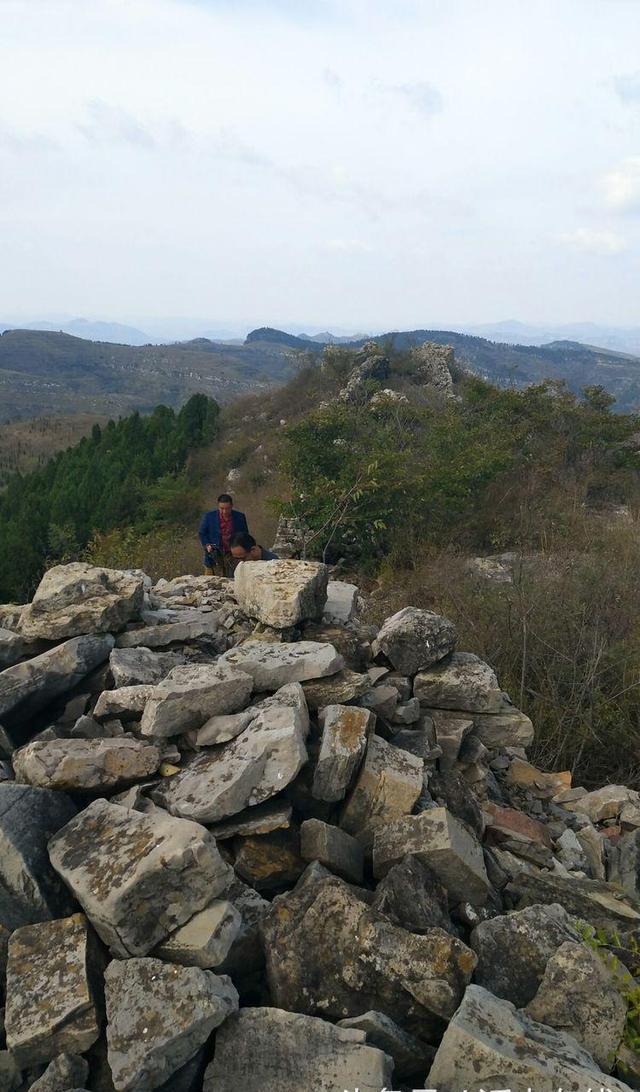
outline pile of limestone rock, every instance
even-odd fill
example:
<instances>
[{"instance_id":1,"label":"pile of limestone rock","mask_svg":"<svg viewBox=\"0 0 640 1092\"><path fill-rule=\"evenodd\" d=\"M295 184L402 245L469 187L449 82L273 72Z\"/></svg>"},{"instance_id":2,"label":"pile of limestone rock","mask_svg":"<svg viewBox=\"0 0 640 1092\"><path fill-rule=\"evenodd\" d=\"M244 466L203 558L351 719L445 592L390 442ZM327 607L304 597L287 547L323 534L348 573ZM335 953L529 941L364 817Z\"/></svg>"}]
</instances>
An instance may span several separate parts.
<instances>
[{"instance_id":1,"label":"pile of limestone rock","mask_svg":"<svg viewBox=\"0 0 640 1092\"><path fill-rule=\"evenodd\" d=\"M434 613L407 606L376 631L358 621L358 589L329 579L324 565L289 560L240 565L234 582L189 576L155 585L143 574L67 564L48 571L30 605L0 607L0 1003L4 1009L0 1086L3 1092L145 1092L293 1092L435 1088L442 1092L496 1088L544 1091L640 1087L640 1065L625 1024L640 972L640 796L621 785L590 792L572 786L569 773L544 773L526 761L534 727L501 690L491 666L456 648L455 627Z\"/></svg>"}]
</instances>

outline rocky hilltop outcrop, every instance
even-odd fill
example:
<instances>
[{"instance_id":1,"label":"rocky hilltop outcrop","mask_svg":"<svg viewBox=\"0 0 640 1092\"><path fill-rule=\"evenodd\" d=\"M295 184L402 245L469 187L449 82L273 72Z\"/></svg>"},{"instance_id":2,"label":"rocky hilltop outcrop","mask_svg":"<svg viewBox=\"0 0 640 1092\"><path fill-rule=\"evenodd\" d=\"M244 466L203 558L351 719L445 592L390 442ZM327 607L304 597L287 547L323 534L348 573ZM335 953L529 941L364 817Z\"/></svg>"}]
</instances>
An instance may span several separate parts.
<instances>
[{"instance_id":1,"label":"rocky hilltop outcrop","mask_svg":"<svg viewBox=\"0 0 640 1092\"><path fill-rule=\"evenodd\" d=\"M456 627L434 613L408 606L375 630L359 621L357 588L331 580L324 565L288 560L240 565L235 582L190 575L152 585L146 574L68 565L48 571L30 605L0 607L0 751L0 1001L4 1007L0 1087L7 1092L145 1092L288 1092L436 1088L445 1092L508 1086L513 1091L640 1087L640 1063L633 1051L632 1006L640 973L640 797L625 786L573 787L569 772L541 772L526 759L535 728L502 690L492 667L457 647Z\"/></svg>"}]
</instances>

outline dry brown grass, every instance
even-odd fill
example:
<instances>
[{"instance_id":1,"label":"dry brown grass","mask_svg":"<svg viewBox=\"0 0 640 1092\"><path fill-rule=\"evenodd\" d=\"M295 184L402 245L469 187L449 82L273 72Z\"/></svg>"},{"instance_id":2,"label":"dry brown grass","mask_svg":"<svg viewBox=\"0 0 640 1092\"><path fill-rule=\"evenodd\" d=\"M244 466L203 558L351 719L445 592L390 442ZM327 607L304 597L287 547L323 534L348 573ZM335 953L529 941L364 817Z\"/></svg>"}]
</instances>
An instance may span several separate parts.
<instances>
[{"instance_id":1,"label":"dry brown grass","mask_svg":"<svg viewBox=\"0 0 640 1092\"><path fill-rule=\"evenodd\" d=\"M17 471L24 473L41 468L55 454L79 442L82 437L89 434L94 424L105 425L108 420L107 416L87 413L44 416L2 423L0 427L0 486L5 484L9 475Z\"/></svg>"}]
</instances>

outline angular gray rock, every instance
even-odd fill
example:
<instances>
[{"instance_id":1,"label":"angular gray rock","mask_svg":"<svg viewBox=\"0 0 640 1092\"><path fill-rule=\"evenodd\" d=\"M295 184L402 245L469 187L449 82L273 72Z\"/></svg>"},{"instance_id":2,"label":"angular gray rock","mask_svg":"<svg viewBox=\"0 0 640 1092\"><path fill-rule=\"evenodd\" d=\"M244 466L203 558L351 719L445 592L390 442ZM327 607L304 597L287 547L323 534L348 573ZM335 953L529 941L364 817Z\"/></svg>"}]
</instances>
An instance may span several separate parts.
<instances>
[{"instance_id":1,"label":"angular gray rock","mask_svg":"<svg viewBox=\"0 0 640 1092\"><path fill-rule=\"evenodd\" d=\"M526 1014L517 1011L511 1003L497 998L480 986L472 985L467 988L463 1001L446 1030L425 1083L426 1087L452 1092L463 1089L473 1092L498 1087L523 1092L530 1088L538 1092L556 1092L560 1089L607 1089L611 1092L629 1092L625 1084L601 1072L592 1058L572 1036L531 1020Z\"/></svg>"},{"instance_id":2,"label":"angular gray rock","mask_svg":"<svg viewBox=\"0 0 640 1092\"><path fill-rule=\"evenodd\" d=\"M271 904L255 890L236 878L225 895L231 901L241 915L241 926L226 958L217 969L219 973L229 974L235 983L239 985L262 968L264 964L264 956L260 933L260 924L268 911Z\"/></svg>"},{"instance_id":3,"label":"angular gray rock","mask_svg":"<svg viewBox=\"0 0 640 1092\"><path fill-rule=\"evenodd\" d=\"M414 855L431 868L447 891L452 902L467 901L483 905L491 889L486 870L481 846L462 824L444 808L432 808L419 814L390 820L376 829L374 837L373 859L375 875L382 876L408 853Z\"/></svg>"},{"instance_id":4,"label":"angular gray rock","mask_svg":"<svg viewBox=\"0 0 640 1092\"><path fill-rule=\"evenodd\" d=\"M352 706L330 705L320 711L318 721L322 729L321 745L314 773L312 790L313 796L317 799L333 802L343 799L364 755L368 738L373 732L375 724L375 715L368 710Z\"/></svg>"},{"instance_id":5,"label":"angular gray rock","mask_svg":"<svg viewBox=\"0 0 640 1092\"><path fill-rule=\"evenodd\" d=\"M251 676L245 672L229 668L220 663L211 665L180 666L173 668L165 680L158 684L145 707L141 722L141 734L155 738L163 738L198 729L213 716L237 712L245 706L254 686Z\"/></svg>"},{"instance_id":6,"label":"angular gray rock","mask_svg":"<svg viewBox=\"0 0 640 1092\"><path fill-rule=\"evenodd\" d=\"M448 709L479 713L500 713L504 706L504 697L493 669L472 653L453 653L448 659L418 674L414 681L414 695L419 698L422 705L435 708Z\"/></svg>"},{"instance_id":7,"label":"angular gray rock","mask_svg":"<svg viewBox=\"0 0 640 1092\"><path fill-rule=\"evenodd\" d=\"M159 653L143 646L128 648L114 648L110 654L109 661L112 677L116 688L134 685L154 685L161 681L173 667L177 666L183 661L180 653Z\"/></svg>"},{"instance_id":8,"label":"angular gray rock","mask_svg":"<svg viewBox=\"0 0 640 1092\"><path fill-rule=\"evenodd\" d=\"M172 818L156 809L149 814L137 812L98 798L54 836L48 847L52 865L75 895L101 938L117 956L144 955L185 921L228 887L231 877L229 866L221 859L213 837L198 824Z\"/></svg>"},{"instance_id":9,"label":"angular gray rock","mask_svg":"<svg viewBox=\"0 0 640 1092\"><path fill-rule=\"evenodd\" d=\"M216 715L210 718L199 728L186 733L187 740L191 746L198 748L230 741L242 732L251 723L255 715L254 710L248 709L240 713Z\"/></svg>"},{"instance_id":10,"label":"angular gray rock","mask_svg":"<svg viewBox=\"0 0 640 1092\"><path fill-rule=\"evenodd\" d=\"M9 930L71 913L73 906L68 890L51 867L47 850L49 839L72 819L76 812L75 804L63 793L3 781L0 785L0 924Z\"/></svg>"},{"instance_id":11,"label":"angular gray rock","mask_svg":"<svg viewBox=\"0 0 640 1092\"><path fill-rule=\"evenodd\" d=\"M328 570L326 566L317 562L283 559L264 562L244 562L236 567L234 579L234 590L239 606L247 615L276 629L285 629L307 620L321 619L327 596Z\"/></svg>"},{"instance_id":12,"label":"angular gray rock","mask_svg":"<svg viewBox=\"0 0 640 1092\"><path fill-rule=\"evenodd\" d=\"M25 642L21 635L7 629L0 627L0 670L13 665L21 659L25 650Z\"/></svg>"},{"instance_id":13,"label":"angular gray rock","mask_svg":"<svg viewBox=\"0 0 640 1092\"><path fill-rule=\"evenodd\" d=\"M212 902L163 941L154 951L154 955L169 962L206 969L219 967L223 963L240 931L242 924L241 914L229 900L219 899Z\"/></svg>"},{"instance_id":14,"label":"angular gray rock","mask_svg":"<svg viewBox=\"0 0 640 1092\"><path fill-rule=\"evenodd\" d=\"M51 567L44 575L30 603L21 614L20 631L25 638L43 638L56 641L87 634L114 633L123 629L128 622L138 617L143 602L144 582L142 577L129 572L97 567L78 562Z\"/></svg>"},{"instance_id":15,"label":"angular gray rock","mask_svg":"<svg viewBox=\"0 0 640 1092\"><path fill-rule=\"evenodd\" d=\"M640 802L640 794L636 791L625 786L615 785L607 785L583 795L578 799L566 802L563 806L569 810L587 816L594 823L609 819L617 819L625 806L631 804L637 807Z\"/></svg>"},{"instance_id":16,"label":"angular gray rock","mask_svg":"<svg viewBox=\"0 0 640 1092\"><path fill-rule=\"evenodd\" d=\"M113 960L105 971L108 1057L116 1092L141 1092L158 1087L194 1056L213 1030L238 1008L238 994L229 978L195 967L185 967L151 958L135 958L122 961Z\"/></svg>"},{"instance_id":17,"label":"angular gray rock","mask_svg":"<svg viewBox=\"0 0 640 1092\"><path fill-rule=\"evenodd\" d=\"M153 744L130 737L123 736L115 738L89 739L63 739L30 743L14 753L13 762L17 782L59 790L102 790L140 780L156 772L161 764L161 751Z\"/></svg>"},{"instance_id":18,"label":"angular gray rock","mask_svg":"<svg viewBox=\"0 0 640 1092\"><path fill-rule=\"evenodd\" d=\"M339 828L313 818L302 822L300 829L300 854L303 859L309 861L316 860L336 874L353 883L358 884L363 882L364 855L363 850L358 841Z\"/></svg>"},{"instance_id":19,"label":"angular gray rock","mask_svg":"<svg viewBox=\"0 0 640 1092\"><path fill-rule=\"evenodd\" d=\"M334 675L344 666L343 657L330 645L319 642L305 641L287 644L255 640L250 640L228 651L218 659L218 664L227 664L236 670L252 675L256 691L274 691L287 684Z\"/></svg>"},{"instance_id":20,"label":"angular gray rock","mask_svg":"<svg viewBox=\"0 0 640 1092\"><path fill-rule=\"evenodd\" d=\"M610 1073L624 1031L627 1012L627 1003L611 972L595 952L584 943L567 941L561 945L549 959L537 993L527 1006L527 1014L536 1021L572 1034L605 1072Z\"/></svg>"},{"instance_id":21,"label":"angular gray rock","mask_svg":"<svg viewBox=\"0 0 640 1092\"><path fill-rule=\"evenodd\" d=\"M433 1052L430 1048L402 1029L387 1015L372 1010L359 1016L347 1018L337 1022L337 1026L359 1030L365 1033L367 1043L378 1048L394 1060L394 1076L399 1079L418 1074L423 1074L432 1060Z\"/></svg>"},{"instance_id":22,"label":"angular gray rock","mask_svg":"<svg viewBox=\"0 0 640 1092\"><path fill-rule=\"evenodd\" d=\"M101 636L82 636L73 638L27 661L19 663L0 672L0 715L9 725L17 718L26 718L46 706L51 700L72 689L92 670L107 659L115 639L109 634Z\"/></svg>"},{"instance_id":23,"label":"angular gray rock","mask_svg":"<svg viewBox=\"0 0 640 1092\"><path fill-rule=\"evenodd\" d=\"M31 1085L29 1092L66 1092L70 1089L82 1087L87 1080L89 1073L89 1067L87 1061L78 1054L63 1053L58 1055L50 1062L42 1076Z\"/></svg>"},{"instance_id":24,"label":"angular gray rock","mask_svg":"<svg viewBox=\"0 0 640 1092\"><path fill-rule=\"evenodd\" d=\"M342 581L330 580L327 587L327 597L323 612L323 620L331 624L338 624L343 625L349 622L355 614L359 591L356 585Z\"/></svg>"},{"instance_id":25,"label":"angular gray rock","mask_svg":"<svg viewBox=\"0 0 640 1092\"><path fill-rule=\"evenodd\" d=\"M223 841L236 836L244 837L262 834L270 833L276 830L289 828L291 824L292 806L287 801L276 798L268 801L263 804L248 808L230 819L212 825L208 828L218 841Z\"/></svg>"},{"instance_id":26,"label":"angular gray rock","mask_svg":"<svg viewBox=\"0 0 640 1092\"><path fill-rule=\"evenodd\" d=\"M418 856L407 854L400 862L392 867L377 885L371 906L387 917L395 924L414 933L421 934L435 928L453 931L448 909L448 899L446 890L434 872Z\"/></svg>"},{"instance_id":27,"label":"angular gray rock","mask_svg":"<svg viewBox=\"0 0 640 1092\"><path fill-rule=\"evenodd\" d=\"M527 873L523 870L509 885L507 889L519 909L536 904L559 903L572 916L585 920L595 927L604 929L608 935L640 928L640 900L617 885L596 880L562 876L538 871Z\"/></svg>"},{"instance_id":28,"label":"angular gray rock","mask_svg":"<svg viewBox=\"0 0 640 1092\"><path fill-rule=\"evenodd\" d=\"M533 743L535 732L531 719L511 705L505 701L505 710L501 713L489 714L473 713L474 733L489 749L496 749L506 747L518 747L527 748Z\"/></svg>"},{"instance_id":29,"label":"angular gray rock","mask_svg":"<svg viewBox=\"0 0 640 1092\"><path fill-rule=\"evenodd\" d=\"M84 914L76 914L66 918L22 927L13 933L9 943L7 969L7 994L5 1016L7 1045L20 1069L50 1060L62 1053L83 1054L99 1036L99 1020L90 980L90 974L95 957L91 949L92 940Z\"/></svg>"},{"instance_id":30,"label":"angular gray rock","mask_svg":"<svg viewBox=\"0 0 640 1092\"><path fill-rule=\"evenodd\" d=\"M319 1013L334 1019L356 1016L369 1009L385 1013L409 1031L418 1031L428 1037L441 1027L440 1020L452 1017L475 967L476 957L461 941L436 928L419 937L395 926L360 900L341 880L331 878L309 884L276 898L262 924L270 991L274 1005L312 1015Z\"/></svg>"},{"instance_id":31,"label":"angular gray rock","mask_svg":"<svg viewBox=\"0 0 640 1092\"><path fill-rule=\"evenodd\" d=\"M365 1031L337 1027L321 1019L273 1008L245 1008L226 1022L217 1034L214 1060L206 1071L203 1092L300 1092L311 1088L316 1092L332 1092L357 1089L361 1092L377 1092L392 1085L392 1060L376 1047L367 1045Z\"/></svg>"},{"instance_id":32,"label":"angular gray rock","mask_svg":"<svg viewBox=\"0 0 640 1092\"><path fill-rule=\"evenodd\" d=\"M353 671L348 668L344 668L329 677L304 681L303 687L307 701L310 710L318 710L333 705L351 702L362 697L369 692L371 685L368 675Z\"/></svg>"},{"instance_id":33,"label":"angular gray rock","mask_svg":"<svg viewBox=\"0 0 640 1092\"><path fill-rule=\"evenodd\" d=\"M372 735L368 742L365 759L343 811L340 824L349 834L355 834L372 824L381 823L385 824L394 819L410 813L421 791L423 764L422 760L388 743L377 735Z\"/></svg>"},{"instance_id":34,"label":"angular gray rock","mask_svg":"<svg viewBox=\"0 0 640 1092\"><path fill-rule=\"evenodd\" d=\"M219 612L202 613L199 618L145 626L120 633L116 639L116 647L120 649L136 648L142 646L148 649L165 648L175 644L183 644L203 640L217 644L220 636ZM224 642L220 648L226 647Z\"/></svg>"},{"instance_id":35,"label":"angular gray rock","mask_svg":"<svg viewBox=\"0 0 640 1092\"><path fill-rule=\"evenodd\" d=\"M374 654L383 653L396 669L408 675L412 675L437 663L454 650L457 639L457 632L453 623L429 610L408 606L386 619L375 640L372 649Z\"/></svg>"},{"instance_id":36,"label":"angular gray rock","mask_svg":"<svg viewBox=\"0 0 640 1092\"><path fill-rule=\"evenodd\" d=\"M533 906L518 911L510 912L480 923L472 932L469 943L479 956L475 976L476 982L497 996L506 999L521 1008L532 1001L540 985L548 962L562 944L581 940L574 921L560 905Z\"/></svg>"},{"instance_id":37,"label":"angular gray rock","mask_svg":"<svg viewBox=\"0 0 640 1092\"><path fill-rule=\"evenodd\" d=\"M118 718L124 721L134 719L140 719L147 703L155 691L155 686L148 684L140 684L120 687L116 689L103 691L98 697L93 713L94 717L99 720L111 718Z\"/></svg>"},{"instance_id":38,"label":"angular gray rock","mask_svg":"<svg viewBox=\"0 0 640 1092\"><path fill-rule=\"evenodd\" d=\"M237 814L247 807L261 803L283 790L297 775L308 757L305 742L308 731L308 713L301 688L296 686L298 705L281 704L276 693L273 703L258 710L255 718L244 732L229 742L217 747L199 752L175 776L165 779L152 795L154 801L172 814L205 822L215 822ZM284 702L291 693L287 686L283 697Z\"/></svg>"}]
</instances>

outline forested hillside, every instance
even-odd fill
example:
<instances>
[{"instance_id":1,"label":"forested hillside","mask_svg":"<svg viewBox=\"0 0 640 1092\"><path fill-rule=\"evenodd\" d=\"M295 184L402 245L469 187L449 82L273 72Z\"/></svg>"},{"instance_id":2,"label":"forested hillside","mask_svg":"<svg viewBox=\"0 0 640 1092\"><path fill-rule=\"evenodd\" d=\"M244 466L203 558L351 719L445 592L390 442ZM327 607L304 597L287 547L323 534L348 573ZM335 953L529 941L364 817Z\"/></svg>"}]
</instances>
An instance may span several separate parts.
<instances>
[{"instance_id":1,"label":"forested hillside","mask_svg":"<svg viewBox=\"0 0 640 1092\"><path fill-rule=\"evenodd\" d=\"M193 395L178 414L166 406L159 406L146 418L136 413L115 423L110 420L104 429L95 424L90 436L49 461L44 469L25 475L14 474L0 500L0 600L25 600L33 591L50 559L77 558L95 532L106 532L115 527L134 525L142 532L175 505L176 512L183 508L185 483L180 476L189 451L211 441L216 434L219 410L217 403L203 395Z\"/></svg>"}]
</instances>

